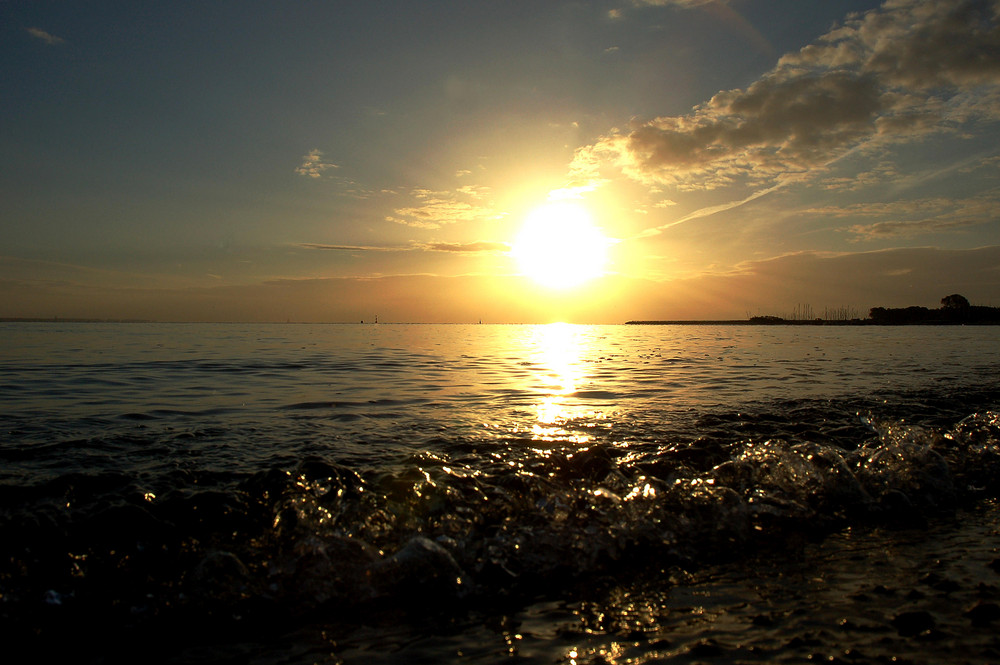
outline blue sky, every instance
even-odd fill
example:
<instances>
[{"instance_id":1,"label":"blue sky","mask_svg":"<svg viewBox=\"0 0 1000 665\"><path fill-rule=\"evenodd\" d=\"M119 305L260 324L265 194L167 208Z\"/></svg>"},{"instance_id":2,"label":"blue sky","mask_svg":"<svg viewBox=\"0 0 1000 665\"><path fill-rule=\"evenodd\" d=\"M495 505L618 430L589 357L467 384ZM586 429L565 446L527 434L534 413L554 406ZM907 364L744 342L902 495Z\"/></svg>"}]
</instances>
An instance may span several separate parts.
<instances>
[{"instance_id":1,"label":"blue sky","mask_svg":"<svg viewBox=\"0 0 1000 665\"><path fill-rule=\"evenodd\" d=\"M210 3L10 2L0 5L0 235L0 316L81 316L175 320L353 320L460 321L475 320L616 322L637 318L742 318L748 313L785 314L802 302L814 308L931 305L958 291L975 303L1000 305L1000 3L980 1L624 0L617 2L214 2ZM527 214L557 195L578 201L613 243L605 276L570 291L548 291L521 275L509 248Z\"/></svg>"}]
</instances>

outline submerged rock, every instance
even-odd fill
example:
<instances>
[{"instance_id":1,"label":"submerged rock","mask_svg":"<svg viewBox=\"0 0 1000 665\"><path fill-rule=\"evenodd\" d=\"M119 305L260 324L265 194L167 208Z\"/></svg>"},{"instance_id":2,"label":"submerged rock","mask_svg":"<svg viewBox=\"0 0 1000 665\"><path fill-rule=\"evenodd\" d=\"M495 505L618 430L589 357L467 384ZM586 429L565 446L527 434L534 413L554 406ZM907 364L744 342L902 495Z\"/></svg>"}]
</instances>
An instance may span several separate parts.
<instances>
[{"instance_id":1,"label":"submerged rock","mask_svg":"<svg viewBox=\"0 0 1000 665\"><path fill-rule=\"evenodd\" d=\"M324 537L311 536L298 541L289 553L282 566L273 572L275 588L288 598L300 609L308 609L331 602L345 603L350 605L368 600L374 595L369 579L369 570L377 560L377 553L371 546L359 539L335 535Z\"/></svg>"},{"instance_id":2,"label":"submerged rock","mask_svg":"<svg viewBox=\"0 0 1000 665\"><path fill-rule=\"evenodd\" d=\"M1000 605L993 602L979 602L964 614L975 626L985 626L1000 620Z\"/></svg>"},{"instance_id":3,"label":"submerged rock","mask_svg":"<svg viewBox=\"0 0 1000 665\"><path fill-rule=\"evenodd\" d=\"M927 611L919 610L921 611L909 611L898 614L893 618L891 622L901 636L908 637L917 635L926 631L933 630L936 626L936 622L933 616Z\"/></svg>"},{"instance_id":4,"label":"submerged rock","mask_svg":"<svg viewBox=\"0 0 1000 665\"><path fill-rule=\"evenodd\" d=\"M453 599L464 593L468 585L463 571L447 549L424 536L415 536L392 556L376 564L371 570L372 579L377 595L397 597L402 601L414 600L428 602Z\"/></svg>"}]
</instances>

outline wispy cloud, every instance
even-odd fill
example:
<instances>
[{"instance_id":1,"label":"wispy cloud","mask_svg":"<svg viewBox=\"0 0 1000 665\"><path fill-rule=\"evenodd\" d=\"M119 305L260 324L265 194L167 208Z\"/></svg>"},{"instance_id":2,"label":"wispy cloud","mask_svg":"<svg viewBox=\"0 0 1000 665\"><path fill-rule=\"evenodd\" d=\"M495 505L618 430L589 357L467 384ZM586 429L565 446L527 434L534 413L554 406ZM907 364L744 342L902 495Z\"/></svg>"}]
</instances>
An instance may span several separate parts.
<instances>
[{"instance_id":1,"label":"wispy cloud","mask_svg":"<svg viewBox=\"0 0 1000 665\"><path fill-rule=\"evenodd\" d=\"M65 40L38 28L31 27L26 29L27 32L34 37L44 42L49 45L56 45L65 43Z\"/></svg>"},{"instance_id":2,"label":"wispy cloud","mask_svg":"<svg viewBox=\"0 0 1000 665\"><path fill-rule=\"evenodd\" d=\"M386 246L364 245L327 244L323 243L297 243L296 246L306 249L332 251L363 252L389 252L412 251L412 247L408 246Z\"/></svg>"},{"instance_id":3,"label":"wispy cloud","mask_svg":"<svg viewBox=\"0 0 1000 665\"><path fill-rule=\"evenodd\" d=\"M577 151L571 169L578 177L603 178L609 171L650 186L669 186L681 192L739 186L767 191L786 179L823 173L828 165L862 146L877 148L913 141L932 133L955 132L962 124L995 119L1000 113L993 101L1000 99L1000 21L993 3L970 0L892 0L879 10L856 16L800 51L781 57L776 67L745 89L724 90L686 115L661 117L613 132ZM752 200L754 195L738 199L736 203ZM691 6L696 2L671 2Z\"/></svg>"},{"instance_id":4,"label":"wispy cloud","mask_svg":"<svg viewBox=\"0 0 1000 665\"><path fill-rule=\"evenodd\" d=\"M996 211L1000 205L1000 195L996 191L969 198L926 197L915 199L884 202L869 202L840 206L826 206L806 208L799 212L803 215L852 220L865 219L872 221L854 224L845 229L857 240L869 240L908 237L954 231L970 227L988 224L1000 225Z\"/></svg>"},{"instance_id":5,"label":"wispy cloud","mask_svg":"<svg viewBox=\"0 0 1000 665\"><path fill-rule=\"evenodd\" d=\"M410 195L414 200L414 205L397 208L385 220L414 228L435 229L452 224L501 219L504 215L494 207L489 197L491 193L488 187L470 185L451 191L438 191L421 188L411 190Z\"/></svg>"},{"instance_id":6,"label":"wispy cloud","mask_svg":"<svg viewBox=\"0 0 1000 665\"><path fill-rule=\"evenodd\" d=\"M325 162L322 160L323 152L317 149L313 149L308 154L303 157L303 161L301 165L295 169L295 173L312 178L320 178L325 170L340 168L336 164Z\"/></svg>"},{"instance_id":7,"label":"wispy cloud","mask_svg":"<svg viewBox=\"0 0 1000 665\"><path fill-rule=\"evenodd\" d=\"M578 199L582 199L588 194L598 189L605 183L600 180L594 179L584 182L576 182L568 183L563 187L555 189L549 192L548 197L549 201L558 201Z\"/></svg>"},{"instance_id":8,"label":"wispy cloud","mask_svg":"<svg viewBox=\"0 0 1000 665\"><path fill-rule=\"evenodd\" d=\"M384 246L372 245L352 245L313 243L297 243L298 247L315 250L358 252L410 252L423 251L453 253L504 253L510 251L510 247L507 243L488 241L476 241L465 243L434 242L430 243L414 243L407 245L388 245Z\"/></svg>"},{"instance_id":9,"label":"wispy cloud","mask_svg":"<svg viewBox=\"0 0 1000 665\"><path fill-rule=\"evenodd\" d=\"M510 251L510 245L498 242L478 241L479 242L461 243L450 243L442 242L420 245L421 248L430 251L457 253L504 253Z\"/></svg>"},{"instance_id":10,"label":"wispy cloud","mask_svg":"<svg viewBox=\"0 0 1000 665\"><path fill-rule=\"evenodd\" d=\"M849 231L860 239L872 240L882 238L898 238L940 233L982 224L984 220L973 218L947 218L943 217L915 220L887 221L866 225L855 225L850 227Z\"/></svg>"},{"instance_id":11,"label":"wispy cloud","mask_svg":"<svg viewBox=\"0 0 1000 665\"><path fill-rule=\"evenodd\" d=\"M909 200L885 202L869 202L840 206L833 205L805 208L799 211L802 215L819 215L827 217L851 218L858 217L883 217L890 216L898 218L902 216L917 214L924 215L941 213L954 207L958 204L954 200L940 197Z\"/></svg>"},{"instance_id":12,"label":"wispy cloud","mask_svg":"<svg viewBox=\"0 0 1000 665\"><path fill-rule=\"evenodd\" d=\"M865 171L860 171L850 176L834 177L826 178L822 185L823 189L834 191L856 191L876 185L902 181L903 177L896 164L889 161L884 161Z\"/></svg>"},{"instance_id":13,"label":"wispy cloud","mask_svg":"<svg viewBox=\"0 0 1000 665\"><path fill-rule=\"evenodd\" d=\"M688 8L712 3L725 4L727 0L632 0L632 4L636 6L664 6L671 5Z\"/></svg>"},{"instance_id":14,"label":"wispy cloud","mask_svg":"<svg viewBox=\"0 0 1000 665\"><path fill-rule=\"evenodd\" d=\"M705 217L736 208L768 194L784 186L787 183L781 182L766 189L756 191L745 198L699 209L686 215L681 218L651 229L647 229L640 233L638 237L649 237L657 235L670 228L696 219Z\"/></svg>"}]
</instances>

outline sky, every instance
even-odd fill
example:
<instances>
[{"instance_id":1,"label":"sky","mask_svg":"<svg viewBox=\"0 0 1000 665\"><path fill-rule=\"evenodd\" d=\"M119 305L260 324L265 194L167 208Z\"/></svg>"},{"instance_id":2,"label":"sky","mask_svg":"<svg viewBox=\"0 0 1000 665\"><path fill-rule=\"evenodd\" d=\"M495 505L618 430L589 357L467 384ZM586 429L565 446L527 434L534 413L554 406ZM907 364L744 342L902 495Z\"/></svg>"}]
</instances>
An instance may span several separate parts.
<instances>
[{"instance_id":1,"label":"sky","mask_svg":"<svg viewBox=\"0 0 1000 665\"><path fill-rule=\"evenodd\" d=\"M938 306L942 297L957 292L974 304L1000 306L1000 2L956 0L705 0L336 2L85 2L6 0L0 12L0 316L218 321L544 322L615 323L638 319L741 319L756 315L849 312L864 318L871 307ZM515 251L525 221L554 202L568 202L583 210L606 243L597 275L572 286L538 283ZM570 230L545 241L553 261L578 235Z\"/></svg>"}]
</instances>

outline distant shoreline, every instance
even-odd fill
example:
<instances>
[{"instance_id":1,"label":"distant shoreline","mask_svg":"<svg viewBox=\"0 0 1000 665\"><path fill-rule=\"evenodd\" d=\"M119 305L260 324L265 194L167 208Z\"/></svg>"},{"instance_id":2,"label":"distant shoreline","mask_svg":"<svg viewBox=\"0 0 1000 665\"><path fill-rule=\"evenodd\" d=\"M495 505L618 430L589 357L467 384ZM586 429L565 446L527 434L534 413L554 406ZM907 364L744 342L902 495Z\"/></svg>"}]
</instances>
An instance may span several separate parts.
<instances>
[{"instance_id":1,"label":"distant shoreline","mask_svg":"<svg viewBox=\"0 0 1000 665\"><path fill-rule=\"evenodd\" d=\"M862 320L834 321L799 320L786 320L782 319L768 320L760 320L740 319L738 320L634 320L626 321L624 325L866 325L871 322Z\"/></svg>"},{"instance_id":2,"label":"distant shoreline","mask_svg":"<svg viewBox=\"0 0 1000 665\"><path fill-rule=\"evenodd\" d=\"M772 315L752 316L745 320L694 321L690 320L628 320L625 325L693 325L697 324L736 325L807 325L862 326L877 325L888 326L911 325L936 326L945 325L1000 325L1000 308L994 307L971 305L965 297L957 293L942 298L940 308L934 309L918 306L899 308L873 307L866 318L842 316L846 311L836 312L842 315L829 319L796 315L789 319ZM813 311L807 306L801 309L800 314Z\"/></svg>"},{"instance_id":3,"label":"distant shoreline","mask_svg":"<svg viewBox=\"0 0 1000 665\"><path fill-rule=\"evenodd\" d=\"M773 320L761 321L745 320L636 320L625 321L625 325L727 325L750 326L902 326L943 326L966 325L1000 325L1000 321L928 321L897 323L876 321L868 319L838 320Z\"/></svg>"},{"instance_id":4,"label":"distant shoreline","mask_svg":"<svg viewBox=\"0 0 1000 665\"><path fill-rule=\"evenodd\" d=\"M135 319L111 319L89 318L69 318L53 317L49 318L31 317L0 317L0 323L153 323L158 322L153 320Z\"/></svg>"}]
</instances>

